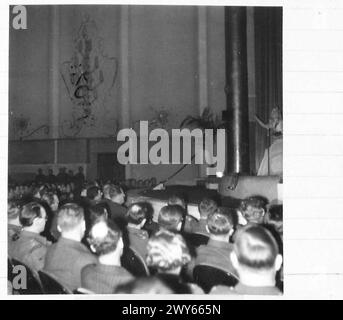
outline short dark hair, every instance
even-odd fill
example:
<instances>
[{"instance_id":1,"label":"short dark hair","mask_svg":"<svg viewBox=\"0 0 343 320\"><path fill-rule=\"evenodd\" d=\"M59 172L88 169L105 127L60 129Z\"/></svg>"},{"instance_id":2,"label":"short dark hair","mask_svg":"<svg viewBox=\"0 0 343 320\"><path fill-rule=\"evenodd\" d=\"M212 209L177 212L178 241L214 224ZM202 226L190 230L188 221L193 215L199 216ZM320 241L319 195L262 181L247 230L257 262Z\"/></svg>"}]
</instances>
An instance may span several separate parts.
<instances>
[{"instance_id":1,"label":"short dark hair","mask_svg":"<svg viewBox=\"0 0 343 320\"><path fill-rule=\"evenodd\" d=\"M100 189L100 188L96 186L92 186L87 189L87 198L91 199L89 200L94 200L96 196L98 196Z\"/></svg>"},{"instance_id":2,"label":"short dark hair","mask_svg":"<svg viewBox=\"0 0 343 320\"><path fill-rule=\"evenodd\" d=\"M264 197L260 196L252 196L242 200L239 209L243 215L245 219L249 222L251 221L256 222L262 222L261 220L266 210L267 201ZM249 211L249 206L251 209L251 211Z\"/></svg>"},{"instance_id":3,"label":"short dark hair","mask_svg":"<svg viewBox=\"0 0 343 320\"><path fill-rule=\"evenodd\" d=\"M22 226L25 227L31 226L33 223L34 219L41 217L42 217L42 210L45 210L43 206L36 202L32 202L25 204L21 209L19 215L19 220Z\"/></svg>"},{"instance_id":4,"label":"short dark hair","mask_svg":"<svg viewBox=\"0 0 343 320\"><path fill-rule=\"evenodd\" d=\"M108 195L111 198L115 197L120 194L124 192L123 191L120 186L113 184L108 184L104 186L103 191L106 196Z\"/></svg>"},{"instance_id":5,"label":"short dark hair","mask_svg":"<svg viewBox=\"0 0 343 320\"><path fill-rule=\"evenodd\" d=\"M138 225L145 219L147 218L147 211L145 207L138 203L137 203L130 205L127 211L126 215L128 223L130 223Z\"/></svg>"},{"instance_id":6,"label":"short dark hair","mask_svg":"<svg viewBox=\"0 0 343 320\"><path fill-rule=\"evenodd\" d=\"M107 254L116 250L119 241L122 235L120 230L118 226L109 220L105 221L104 220L100 220L93 225L89 233L88 242L92 246L94 250L97 255L103 255Z\"/></svg>"},{"instance_id":7,"label":"short dark hair","mask_svg":"<svg viewBox=\"0 0 343 320\"><path fill-rule=\"evenodd\" d=\"M198 209L201 217L206 219L209 214L214 212L218 207L218 206L217 202L212 199L207 198L203 198L205 199L202 199L198 206Z\"/></svg>"},{"instance_id":8,"label":"short dark hair","mask_svg":"<svg viewBox=\"0 0 343 320\"><path fill-rule=\"evenodd\" d=\"M107 204L103 204L99 203L99 204L92 206L89 209L89 219L92 226L96 221L103 219L101 220L107 220L108 210L105 205Z\"/></svg>"},{"instance_id":9,"label":"short dark hair","mask_svg":"<svg viewBox=\"0 0 343 320\"><path fill-rule=\"evenodd\" d=\"M207 218L207 226L210 233L214 235L225 235L229 233L232 229L234 229L237 223L237 215L234 209L220 207L215 211L209 214Z\"/></svg>"},{"instance_id":10,"label":"short dark hair","mask_svg":"<svg viewBox=\"0 0 343 320\"><path fill-rule=\"evenodd\" d=\"M187 205L185 200L182 196L178 195L177 195L173 194L175 195L170 196L168 200L168 205L178 205L185 209L187 208Z\"/></svg>"},{"instance_id":11,"label":"short dark hair","mask_svg":"<svg viewBox=\"0 0 343 320\"><path fill-rule=\"evenodd\" d=\"M279 253L278 245L275 239L269 231L265 228L259 225L252 224L245 227L239 230L234 245L234 251L240 264L251 269L262 270L266 270L270 269L274 266L276 257Z\"/></svg>"},{"instance_id":12,"label":"short dark hair","mask_svg":"<svg viewBox=\"0 0 343 320\"><path fill-rule=\"evenodd\" d=\"M185 214L184 208L178 205L168 205L163 207L162 207L159 213L158 218L158 224L162 227L168 230L172 230L176 231L177 229L178 224L183 221Z\"/></svg>"},{"instance_id":13,"label":"short dark hair","mask_svg":"<svg viewBox=\"0 0 343 320\"><path fill-rule=\"evenodd\" d=\"M59 227L60 227L62 231L67 231L72 230L77 226L83 221L84 221L84 209L80 206L75 203L68 203L63 205L59 208L58 213L57 223Z\"/></svg>"},{"instance_id":14,"label":"short dark hair","mask_svg":"<svg viewBox=\"0 0 343 320\"><path fill-rule=\"evenodd\" d=\"M281 205L271 205L268 211L267 219L268 217L268 222L282 222L283 220L283 206Z\"/></svg>"}]
</instances>

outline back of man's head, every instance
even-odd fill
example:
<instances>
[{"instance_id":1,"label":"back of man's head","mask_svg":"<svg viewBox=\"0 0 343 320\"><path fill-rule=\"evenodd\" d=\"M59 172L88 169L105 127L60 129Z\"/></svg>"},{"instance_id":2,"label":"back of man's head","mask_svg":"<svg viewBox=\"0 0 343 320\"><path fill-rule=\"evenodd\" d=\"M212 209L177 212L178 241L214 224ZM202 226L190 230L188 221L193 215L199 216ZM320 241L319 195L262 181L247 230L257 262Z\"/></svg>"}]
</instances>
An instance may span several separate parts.
<instances>
[{"instance_id":1,"label":"back of man's head","mask_svg":"<svg viewBox=\"0 0 343 320\"><path fill-rule=\"evenodd\" d=\"M214 212L215 212L218 207L217 203L212 199L206 198L205 198L199 203L198 208L200 214L200 218L203 219L207 219L208 215Z\"/></svg>"},{"instance_id":2,"label":"back of man's head","mask_svg":"<svg viewBox=\"0 0 343 320\"><path fill-rule=\"evenodd\" d=\"M35 219L39 218L43 218L46 219L46 213L44 207L36 202L32 202L25 204L21 209L19 215L19 220L21 224L24 228L33 226Z\"/></svg>"},{"instance_id":3,"label":"back of man's head","mask_svg":"<svg viewBox=\"0 0 343 320\"><path fill-rule=\"evenodd\" d=\"M178 205L168 205L163 207L162 207L159 213L158 219L158 223L162 228L173 231L180 231L182 224L183 219L185 215L185 209Z\"/></svg>"},{"instance_id":4,"label":"back of man's head","mask_svg":"<svg viewBox=\"0 0 343 320\"><path fill-rule=\"evenodd\" d=\"M106 220L100 220L94 224L91 229L89 234L88 241L93 252L100 256L108 254L113 252L118 249L122 250L122 246L121 237L122 235L119 227L109 220L105 221Z\"/></svg>"},{"instance_id":5,"label":"back of man's head","mask_svg":"<svg viewBox=\"0 0 343 320\"><path fill-rule=\"evenodd\" d=\"M84 212L83 208L78 205L74 203L69 203L62 206L61 207L58 212L58 216L57 223L59 228L62 233L72 231L76 229L86 222L84 222Z\"/></svg>"},{"instance_id":6,"label":"back of man's head","mask_svg":"<svg viewBox=\"0 0 343 320\"><path fill-rule=\"evenodd\" d=\"M113 184L106 184L103 189L104 195L107 198L111 199L115 199L115 198L123 193L123 191L120 186Z\"/></svg>"},{"instance_id":7,"label":"back of man's head","mask_svg":"<svg viewBox=\"0 0 343 320\"><path fill-rule=\"evenodd\" d=\"M147 212L146 208L141 205L137 203L130 205L127 211L127 213L126 215L128 223L136 225L139 225L143 223L143 221L145 221L147 217Z\"/></svg>"},{"instance_id":8,"label":"back of man's head","mask_svg":"<svg viewBox=\"0 0 343 320\"><path fill-rule=\"evenodd\" d=\"M238 232L234 245L234 251L240 268L255 272L274 270L276 259L279 253L277 242L269 231L263 227L258 225L247 225Z\"/></svg>"},{"instance_id":9,"label":"back of man's head","mask_svg":"<svg viewBox=\"0 0 343 320\"><path fill-rule=\"evenodd\" d=\"M95 200L98 196L99 198L100 188L96 186L92 186L87 189L87 198L91 200Z\"/></svg>"},{"instance_id":10,"label":"back of man's head","mask_svg":"<svg viewBox=\"0 0 343 320\"><path fill-rule=\"evenodd\" d=\"M90 207L89 210L89 219L90 225L93 225L96 221L103 220L107 220L108 218L108 212L109 210L106 203L100 203L102 202Z\"/></svg>"},{"instance_id":11,"label":"back of man's head","mask_svg":"<svg viewBox=\"0 0 343 320\"><path fill-rule=\"evenodd\" d=\"M220 207L215 211L209 214L207 218L207 228L211 235L218 236L226 236L232 234L233 231L237 223L237 215L235 211L233 209L225 208Z\"/></svg>"}]
</instances>

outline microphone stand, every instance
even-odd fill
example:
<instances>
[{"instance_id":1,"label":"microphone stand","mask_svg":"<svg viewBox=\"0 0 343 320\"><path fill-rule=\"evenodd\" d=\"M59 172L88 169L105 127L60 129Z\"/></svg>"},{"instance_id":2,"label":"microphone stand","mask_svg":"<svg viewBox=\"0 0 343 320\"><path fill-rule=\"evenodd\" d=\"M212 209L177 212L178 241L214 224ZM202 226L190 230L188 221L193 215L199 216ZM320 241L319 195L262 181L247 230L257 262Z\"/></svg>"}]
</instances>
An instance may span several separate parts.
<instances>
[{"instance_id":1,"label":"microphone stand","mask_svg":"<svg viewBox=\"0 0 343 320\"><path fill-rule=\"evenodd\" d=\"M268 177L270 174L270 150L271 142L270 127L268 130L268 150L267 148L268 156Z\"/></svg>"}]
</instances>

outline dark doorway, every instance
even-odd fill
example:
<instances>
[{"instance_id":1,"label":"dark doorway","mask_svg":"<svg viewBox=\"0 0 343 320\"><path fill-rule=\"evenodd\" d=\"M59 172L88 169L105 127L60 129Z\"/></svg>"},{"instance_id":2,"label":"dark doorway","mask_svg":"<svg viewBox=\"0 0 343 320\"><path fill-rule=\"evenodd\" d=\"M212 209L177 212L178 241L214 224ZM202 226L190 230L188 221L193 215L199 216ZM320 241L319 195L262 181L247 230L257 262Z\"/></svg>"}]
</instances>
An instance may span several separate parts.
<instances>
[{"instance_id":1,"label":"dark doorway","mask_svg":"<svg viewBox=\"0 0 343 320\"><path fill-rule=\"evenodd\" d=\"M125 166L121 164L117 161L117 154L115 153L99 153L97 157L97 173L98 179L102 180L103 181L110 180L121 181L125 180Z\"/></svg>"}]
</instances>

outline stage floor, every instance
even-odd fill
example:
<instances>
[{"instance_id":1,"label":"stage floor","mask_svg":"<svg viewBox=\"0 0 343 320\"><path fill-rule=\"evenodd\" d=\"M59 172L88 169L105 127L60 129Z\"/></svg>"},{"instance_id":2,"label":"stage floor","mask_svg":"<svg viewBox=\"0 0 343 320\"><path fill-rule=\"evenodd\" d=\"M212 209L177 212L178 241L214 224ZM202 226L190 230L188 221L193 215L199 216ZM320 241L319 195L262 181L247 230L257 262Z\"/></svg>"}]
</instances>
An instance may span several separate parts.
<instances>
[{"instance_id":1,"label":"stage floor","mask_svg":"<svg viewBox=\"0 0 343 320\"><path fill-rule=\"evenodd\" d=\"M233 208L237 208L239 206L241 199L234 198L230 197L224 197L219 194L216 190L209 190L202 186L193 186L175 185L170 186L166 186L165 190L138 189L132 189L127 192L129 199L135 199L137 202L137 197L141 201L145 200L154 199L162 201L167 201L170 196L175 195L180 195L186 200L188 204L198 205L198 204L203 198L208 197L215 199L222 206Z\"/></svg>"}]
</instances>

